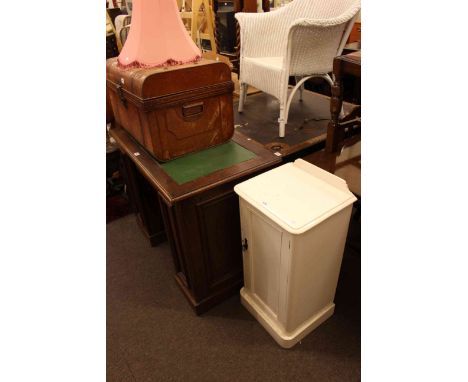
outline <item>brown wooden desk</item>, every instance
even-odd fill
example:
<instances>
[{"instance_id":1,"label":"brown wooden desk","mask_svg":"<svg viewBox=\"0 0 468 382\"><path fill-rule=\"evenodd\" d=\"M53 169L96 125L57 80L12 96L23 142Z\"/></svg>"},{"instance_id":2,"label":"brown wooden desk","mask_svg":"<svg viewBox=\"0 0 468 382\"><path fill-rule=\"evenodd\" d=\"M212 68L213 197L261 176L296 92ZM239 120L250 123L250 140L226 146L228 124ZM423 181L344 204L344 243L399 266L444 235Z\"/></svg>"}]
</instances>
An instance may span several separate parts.
<instances>
[{"instance_id":1,"label":"brown wooden desk","mask_svg":"<svg viewBox=\"0 0 468 382\"><path fill-rule=\"evenodd\" d=\"M148 153L122 128L116 125L110 131L110 135L115 139L124 157L126 174L132 184L132 179L137 179L135 200L140 200L144 218L153 222L156 232L148 232L149 236L159 240L163 239L159 223L164 221L164 230L170 244L175 267L175 278L185 296L197 314L201 314L214 305L239 291L243 282L241 238L238 197L233 190L234 185L281 164L281 159L263 147L236 131L232 141L246 149L252 154L252 158L186 182L179 184L167 172L167 167L157 161Z\"/></svg>"},{"instance_id":2,"label":"brown wooden desk","mask_svg":"<svg viewBox=\"0 0 468 382\"><path fill-rule=\"evenodd\" d=\"M326 152L336 156L344 146L352 144L360 140L360 117L361 109L359 105L354 108L349 113L340 119L340 114L343 103L343 94L342 81L343 77L348 76L361 77L361 51L357 51L346 55L335 57L333 65L333 73L335 77L334 85L332 87L332 95L330 104L331 118L327 131ZM330 169L334 173L334 167Z\"/></svg>"}]
</instances>

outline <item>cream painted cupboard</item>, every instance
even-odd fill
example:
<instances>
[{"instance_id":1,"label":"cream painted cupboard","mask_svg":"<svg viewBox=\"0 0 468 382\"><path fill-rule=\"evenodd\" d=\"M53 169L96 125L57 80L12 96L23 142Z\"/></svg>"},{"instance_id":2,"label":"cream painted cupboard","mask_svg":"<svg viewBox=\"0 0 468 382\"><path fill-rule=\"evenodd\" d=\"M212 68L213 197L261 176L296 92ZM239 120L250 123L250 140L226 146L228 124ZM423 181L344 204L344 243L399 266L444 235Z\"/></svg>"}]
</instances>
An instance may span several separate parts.
<instances>
[{"instance_id":1,"label":"cream painted cupboard","mask_svg":"<svg viewBox=\"0 0 468 382\"><path fill-rule=\"evenodd\" d=\"M242 303L282 347L289 349L334 313L334 299L353 203L356 199L343 180L299 158L293 163L286 164L236 185L234 189L240 198L241 229L243 249L244 285L240 292Z\"/></svg>"}]
</instances>

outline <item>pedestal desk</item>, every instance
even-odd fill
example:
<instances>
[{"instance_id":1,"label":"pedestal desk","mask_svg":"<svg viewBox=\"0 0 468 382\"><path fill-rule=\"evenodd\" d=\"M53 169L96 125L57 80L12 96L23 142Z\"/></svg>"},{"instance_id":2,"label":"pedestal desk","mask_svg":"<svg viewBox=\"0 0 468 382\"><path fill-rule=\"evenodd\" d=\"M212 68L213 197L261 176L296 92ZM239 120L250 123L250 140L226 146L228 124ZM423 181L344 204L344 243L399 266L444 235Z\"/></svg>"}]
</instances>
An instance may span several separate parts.
<instances>
[{"instance_id":1,"label":"pedestal desk","mask_svg":"<svg viewBox=\"0 0 468 382\"><path fill-rule=\"evenodd\" d=\"M165 234L169 240L175 267L175 278L183 293L196 313L200 314L233 294L238 293L243 283L242 262L242 252L238 198L233 189L234 185L281 164L281 159L260 145L236 131L231 141L226 144L165 163L158 162L147 152L120 126L114 124L109 133L116 141L123 155L125 175L128 181L132 199L136 199L142 208L140 220L151 222L146 228L148 237L153 239L153 245L163 239Z\"/></svg>"}]
</instances>

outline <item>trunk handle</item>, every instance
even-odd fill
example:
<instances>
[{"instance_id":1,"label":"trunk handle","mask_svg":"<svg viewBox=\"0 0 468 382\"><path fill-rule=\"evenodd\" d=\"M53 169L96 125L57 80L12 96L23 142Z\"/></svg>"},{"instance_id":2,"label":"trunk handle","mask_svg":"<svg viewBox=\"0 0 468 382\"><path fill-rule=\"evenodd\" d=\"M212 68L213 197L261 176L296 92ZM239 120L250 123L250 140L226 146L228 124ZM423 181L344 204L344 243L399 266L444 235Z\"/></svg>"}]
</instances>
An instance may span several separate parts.
<instances>
[{"instance_id":1,"label":"trunk handle","mask_svg":"<svg viewBox=\"0 0 468 382\"><path fill-rule=\"evenodd\" d=\"M182 113L184 117L184 118L193 117L197 116L202 114L204 109L204 102L200 101L202 102L196 102L188 104L183 105L182 108Z\"/></svg>"}]
</instances>

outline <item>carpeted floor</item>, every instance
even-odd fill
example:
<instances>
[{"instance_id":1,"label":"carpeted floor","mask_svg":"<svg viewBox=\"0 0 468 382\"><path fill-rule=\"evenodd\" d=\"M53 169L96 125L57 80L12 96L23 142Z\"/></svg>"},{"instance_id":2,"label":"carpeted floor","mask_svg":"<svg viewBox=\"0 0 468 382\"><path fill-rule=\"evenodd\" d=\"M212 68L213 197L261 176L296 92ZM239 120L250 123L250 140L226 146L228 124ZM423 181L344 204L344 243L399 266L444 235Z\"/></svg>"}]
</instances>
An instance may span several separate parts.
<instances>
[{"instance_id":1,"label":"carpeted floor","mask_svg":"<svg viewBox=\"0 0 468 382\"><path fill-rule=\"evenodd\" d=\"M172 260L167 242L152 249L141 232L132 214L107 224L107 381L304 381L360 381L360 222L352 222L335 301L336 309L333 316L292 349L287 350L280 348L254 318L242 307L238 296L233 297L199 317L194 314L174 281Z\"/></svg>"}]
</instances>

